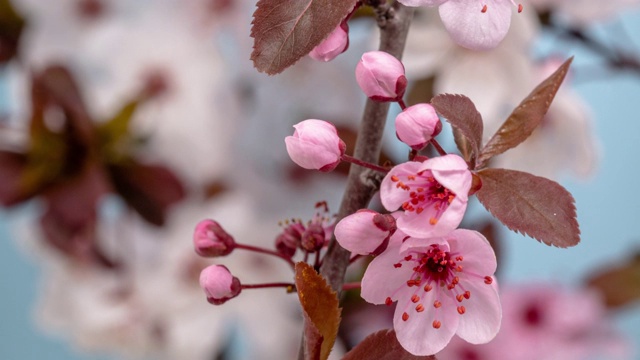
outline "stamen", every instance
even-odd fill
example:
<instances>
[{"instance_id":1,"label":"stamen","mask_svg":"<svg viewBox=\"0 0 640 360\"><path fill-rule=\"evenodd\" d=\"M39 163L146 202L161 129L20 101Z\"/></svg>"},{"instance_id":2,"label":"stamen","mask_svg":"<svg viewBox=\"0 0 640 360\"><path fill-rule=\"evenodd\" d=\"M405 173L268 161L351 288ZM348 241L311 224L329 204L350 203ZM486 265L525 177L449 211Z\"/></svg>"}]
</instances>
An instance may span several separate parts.
<instances>
[{"instance_id":1,"label":"stamen","mask_svg":"<svg viewBox=\"0 0 640 360\"><path fill-rule=\"evenodd\" d=\"M482 9L481 11L482 13L486 13L488 9L488 6L485 4Z\"/></svg>"},{"instance_id":2,"label":"stamen","mask_svg":"<svg viewBox=\"0 0 640 360\"><path fill-rule=\"evenodd\" d=\"M385 305L389 306L392 305L393 302L391 298L389 297L388 296L385 300Z\"/></svg>"},{"instance_id":3,"label":"stamen","mask_svg":"<svg viewBox=\"0 0 640 360\"><path fill-rule=\"evenodd\" d=\"M523 6L522 4L518 4L518 13L521 13L523 10Z\"/></svg>"},{"instance_id":4,"label":"stamen","mask_svg":"<svg viewBox=\"0 0 640 360\"><path fill-rule=\"evenodd\" d=\"M456 298L458 302L462 302L464 300L464 296L461 294L460 294L456 296Z\"/></svg>"},{"instance_id":5,"label":"stamen","mask_svg":"<svg viewBox=\"0 0 640 360\"><path fill-rule=\"evenodd\" d=\"M465 299L469 299L471 294L470 291L465 291L465 293L463 295Z\"/></svg>"},{"instance_id":6,"label":"stamen","mask_svg":"<svg viewBox=\"0 0 640 360\"><path fill-rule=\"evenodd\" d=\"M435 308L439 308L443 305L442 304L440 301L436 300L435 299L433 307L434 306Z\"/></svg>"},{"instance_id":7,"label":"stamen","mask_svg":"<svg viewBox=\"0 0 640 360\"><path fill-rule=\"evenodd\" d=\"M425 292L428 292L432 290L432 286L428 284L426 284L423 289L424 289Z\"/></svg>"},{"instance_id":8,"label":"stamen","mask_svg":"<svg viewBox=\"0 0 640 360\"><path fill-rule=\"evenodd\" d=\"M398 182L399 180L399 179L396 175L392 175L390 179L393 181L391 182Z\"/></svg>"},{"instance_id":9,"label":"stamen","mask_svg":"<svg viewBox=\"0 0 640 360\"><path fill-rule=\"evenodd\" d=\"M431 219L430 217L429 223L432 225L436 225L438 221L437 219L432 217Z\"/></svg>"},{"instance_id":10,"label":"stamen","mask_svg":"<svg viewBox=\"0 0 640 360\"><path fill-rule=\"evenodd\" d=\"M485 276L484 279L484 283L488 285L492 284L493 280L490 276Z\"/></svg>"},{"instance_id":11,"label":"stamen","mask_svg":"<svg viewBox=\"0 0 640 360\"><path fill-rule=\"evenodd\" d=\"M458 313L461 315L465 313L466 312L466 308L463 306L458 306L457 309Z\"/></svg>"},{"instance_id":12,"label":"stamen","mask_svg":"<svg viewBox=\"0 0 640 360\"><path fill-rule=\"evenodd\" d=\"M409 316L405 311L402 315L402 319L403 321L407 321L409 317Z\"/></svg>"},{"instance_id":13,"label":"stamen","mask_svg":"<svg viewBox=\"0 0 640 360\"><path fill-rule=\"evenodd\" d=\"M434 320L432 324L433 328L438 329L441 327L441 322L437 320Z\"/></svg>"},{"instance_id":14,"label":"stamen","mask_svg":"<svg viewBox=\"0 0 640 360\"><path fill-rule=\"evenodd\" d=\"M422 304L418 304L415 309L418 313L419 311L419 313L424 311L425 309L423 305Z\"/></svg>"},{"instance_id":15,"label":"stamen","mask_svg":"<svg viewBox=\"0 0 640 360\"><path fill-rule=\"evenodd\" d=\"M413 296L412 294L411 300L413 303L417 303L420 299L420 297L415 294Z\"/></svg>"}]
</instances>

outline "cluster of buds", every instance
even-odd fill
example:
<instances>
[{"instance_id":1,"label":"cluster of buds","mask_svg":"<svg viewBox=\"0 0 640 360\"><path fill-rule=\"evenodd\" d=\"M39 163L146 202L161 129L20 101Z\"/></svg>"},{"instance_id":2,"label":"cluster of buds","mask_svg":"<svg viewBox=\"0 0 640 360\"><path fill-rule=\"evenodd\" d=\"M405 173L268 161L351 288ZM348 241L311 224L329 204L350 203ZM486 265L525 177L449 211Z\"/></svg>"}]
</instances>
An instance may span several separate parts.
<instances>
[{"instance_id":1,"label":"cluster of buds","mask_svg":"<svg viewBox=\"0 0 640 360\"><path fill-rule=\"evenodd\" d=\"M193 244L195 252L202 257L215 258L227 256L237 249L255 252L264 255L274 256L285 261L293 268L294 264L293 258L299 249L304 255L303 261L307 261L310 254L316 254L314 266L319 267L321 263L321 251L327 244L333 233L334 225L334 217L329 216L329 210L326 202L318 202L315 208L320 209L311 220L306 223L298 219L283 221L280 225L284 228L276 237L274 250L236 242L234 238L216 221L209 219L202 220L197 224L193 236ZM242 284L238 278L232 275L228 268L222 265L214 264L203 269L200 275L200 285L203 289L209 302L215 305L219 305L239 295L243 289L248 289L274 287L283 287L290 291L294 288L294 284L284 282L260 284Z\"/></svg>"},{"instance_id":2,"label":"cluster of buds","mask_svg":"<svg viewBox=\"0 0 640 360\"><path fill-rule=\"evenodd\" d=\"M389 169L363 162L344 154L344 144L331 124L321 120L306 120L294 126L296 132L285 140L291 159L304 168L325 171L333 170L342 159L386 174L380 186L380 199L388 214L363 209L342 219L336 224L335 235L341 246L359 256L375 255L363 276L361 296L370 303L390 305L397 301L394 324L399 343L414 355L432 355L445 347L455 333L472 344L490 341L500 329L501 308L493 275L496 269L496 259L492 247L480 233L457 228L466 212L469 194L475 191L472 174L463 158L454 154L447 154L434 138L441 132L442 125L434 107L426 103L406 107L403 98L407 83L403 64L393 56L381 51L364 53L355 70L356 80L365 94L375 102L397 102L402 110L397 116L395 122L397 138L411 148L409 160ZM282 236L282 244L300 239L306 228L293 222ZM428 158L417 153L431 143L441 156Z\"/></svg>"}]
</instances>

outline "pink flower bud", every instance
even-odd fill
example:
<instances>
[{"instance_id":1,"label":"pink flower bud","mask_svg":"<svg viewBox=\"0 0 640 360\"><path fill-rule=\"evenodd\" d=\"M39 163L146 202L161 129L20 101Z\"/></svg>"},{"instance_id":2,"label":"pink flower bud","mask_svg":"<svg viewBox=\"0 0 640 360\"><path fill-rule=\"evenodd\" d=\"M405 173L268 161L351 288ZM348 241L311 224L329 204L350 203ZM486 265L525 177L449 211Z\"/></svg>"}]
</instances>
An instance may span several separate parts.
<instances>
[{"instance_id":1,"label":"pink flower bud","mask_svg":"<svg viewBox=\"0 0 640 360\"><path fill-rule=\"evenodd\" d=\"M344 154L346 147L345 143L338 137L337 131L334 125L326 121L313 119L308 119L294 125L295 130L293 136L286 136L285 141L288 154L295 163L306 169L315 169L325 172L332 171L340 162L341 156Z\"/></svg>"},{"instance_id":2,"label":"pink flower bud","mask_svg":"<svg viewBox=\"0 0 640 360\"><path fill-rule=\"evenodd\" d=\"M403 64L397 59L388 53L380 51L373 51L364 53L356 68L356 79L363 92L371 99L377 101L396 101L402 98L406 89L407 81Z\"/></svg>"},{"instance_id":3,"label":"pink flower bud","mask_svg":"<svg viewBox=\"0 0 640 360\"><path fill-rule=\"evenodd\" d=\"M313 49L308 55L315 60L326 62L330 61L342 53L346 51L349 45L348 28L347 22L343 21L327 38Z\"/></svg>"},{"instance_id":4,"label":"pink flower bud","mask_svg":"<svg viewBox=\"0 0 640 360\"><path fill-rule=\"evenodd\" d=\"M395 219L391 214L380 214L371 210L363 209L342 219L336 226L335 233L336 239L342 247L354 253L365 255L377 253L379 248L383 245L396 230Z\"/></svg>"},{"instance_id":5,"label":"pink flower bud","mask_svg":"<svg viewBox=\"0 0 640 360\"><path fill-rule=\"evenodd\" d=\"M198 223L194 232L193 239L194 249L200 256L207 257L212 257L225 256L232 252L236 245L235 241L232 236L227 233L217 222L209 219L205 219Z\"/></svg>"},{"instance_id":6,"label":"pink flower bud","mask_svg":"<svg viewBox=\"0 0 640 360\"><path fill-rule=\"evenodd\" d=\"M241 291L241 285L239 280L231 274L225 266L219 265L211 265L202 270L199 281L201 287L206 293L208 302L215 305L219 305L237 296Z\"/></svg>"},{"instance_id":7,"label":"pink flower bud","mask_svg":"<svg viewBox=\"0 0 640 360\"><path fill-rule=\"evenodd\" d=\"M397 136L400 140L408 145L415 150L421 150L435 136L441 132L442 125L434 108L429 104L423 103L411 106L403 110L396 118L395 123Z\"/></svg>"}]
</instances>

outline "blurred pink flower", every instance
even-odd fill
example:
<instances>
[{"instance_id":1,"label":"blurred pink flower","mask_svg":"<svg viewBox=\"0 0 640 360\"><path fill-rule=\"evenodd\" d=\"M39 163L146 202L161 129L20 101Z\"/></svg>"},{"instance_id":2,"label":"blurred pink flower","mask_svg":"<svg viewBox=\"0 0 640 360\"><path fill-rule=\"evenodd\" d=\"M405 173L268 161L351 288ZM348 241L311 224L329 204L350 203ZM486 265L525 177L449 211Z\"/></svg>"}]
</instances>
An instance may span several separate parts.
<instances>
[{"instance_id":1,"label":"blurred pink flower","mask_svg":"<svg viewBox=\"0 0 640 360\"><path fill-rule=\"evenodd\" d=\"M484 1L470 0L399 0L406 6L426 6L430 7L439 6L440 17L451 37L458 44L466 48L474 50L486 50L494 48L503 40L509 29L511 21L512 7L517 7L519 12L522 11L522 5L517 5L511 0L488 0Z\"/></svg>"},{"instance_id":2,"label":"blurred pink flower","mask_svg":"<svg viewBox=\"0 0 640 360\"><path fill-rule=\"evenodd\" d=\"M398 301L394 316L394 326L400 344L408 351L416 355L427 355L434 354L443 349L455 334L467 341L476 344L489 342L500 329L501 309L493 275L496 269L496 259L493 250L487 241L480 233L471 230L457 229L445 236L429 238L410 238L398 230L391 239L388 248L371 262L363 277L361 297L370 303L391 305L393 301Z\"/></svg>"},{"instance_id":3,"label":"blurred pink flower","mask_svg":"<svg viewBox=\"0 0 640 360\"><path fill-rule=\"evenodd\" d=\"M627 359L631 357L629 346L621 335L614 332L606 316L602 301L595 291L584 289L571 290L556 284L542 284L538 284L503 287L501 293L503 312L503 321L501 330L494 340L485 345L475 346L459 341L452 341L437 357L442 360L470 359L485 360L506 360L510 359L529 360L578 360L596 358L600 355L607 359Z\"/></svg>"},{"instance_id":4,"label":"blurred pink flower","mask_svg":"<svg viewBox=\"0 0 640 360\"><path fill-rule=\"evenodd\" d=\"M387 210L394 211L400 207L405 211L397 219L397 227L410 236L423 237L443 236L457 227L462 219L466 209L472 176L464 160L456 155L451 154L430 159L423 162L407 162L396 166L386 175L381 184L380 195L382 203Z\"/></svg>"},{"instance_id":5,"label":"blurred pink flower","mask_svg":"<svg viewBox=\"0 0 640 360\"><path fill-rule=\"evenodd\" d=\"M233 298L239 295L241 291L241 286L240 281L229 272L228 268L222 265L211 265L202 270L199 280L200 284L207 296L207 300L214 305L220 305Z\"/></svg>"}]
</instances>

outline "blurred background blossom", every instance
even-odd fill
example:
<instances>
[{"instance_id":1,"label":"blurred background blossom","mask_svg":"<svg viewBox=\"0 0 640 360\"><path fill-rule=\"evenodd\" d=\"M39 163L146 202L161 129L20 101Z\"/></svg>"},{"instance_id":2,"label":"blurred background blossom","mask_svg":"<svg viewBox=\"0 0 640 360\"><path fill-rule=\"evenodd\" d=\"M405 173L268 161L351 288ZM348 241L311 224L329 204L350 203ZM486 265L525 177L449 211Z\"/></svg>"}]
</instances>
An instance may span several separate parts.
<instances>
[{"instance_id":1,"label":"blurred background blossom","mask_svg":"<svg viewBox=\"0 0 640 360\"><path fill-rule=\"evenodd\" d=\"M374 22L364 13L358 13L350 23L350 49L328 64L305 59L274 78L258 73L248 61L252 43L249 33L254 0L199 0L0 0L0 151L23 152L33 145L32 78L54 65L66 69L77 84L92 129L98 133L109 123L126 105L135 102L135 110L113 124L127 123L115 134L127 140L115 148L116 159L99 156L106 169L124 158L164 167L184 189L183 197L156 199L164 190L154 176L145 176L143 186L132 180L124 186L112 175L105 176L105 190L96 195L94 223L64 241L81 251L89 243L101 257L75 257L51 245L38 220L50 190L38 193L34 199L0 210L0 281L3 297L0 356L7 359L287 359L297 353L302 322L296 297L277 290L246 291L223 306L210 306L198 284L199 270L212 263L222 263L244 283L291 281L287 265L238 251L224 259L204 260L194 253L190 239L196 223L205 218L215 219L240 242L268 247L274 244L280 220L313 217L313 204L324 199L335 212L344 182L345 167L330 175L301 170L288 159L283 139L301 119L316 118L334 122L348 146L352 145L365 101L352 75L362 52L375 48ZM637 265L630 254L638 251L640 200L635 183L640 163L635 157L640 124L635 118L640 82L640 25L639 1L538 0L525 3L525 12L513 15L511 30L498 49L476 53L453 44L435 12L421 9L414 19L404 59L410 84L409 102L428 101L434 93L464 93L474 101L485 122L485 138L492 134L517 103L559 63L569 56L576 55L572 72L559 92L543 124L525 144L495 159L493 166L523 170L561 180L576 197L583 241L576 248L557 250L501 229L494 235L500 246L500 274L504 279L505 329L516 328L474 354L491 353L493 347L514 349L555 343L536 359L566 359L566 352L582 354L576 359L608 358L634 359L640 339L636 298L601 284L620 280L622 287L639 287L624 278ZM391 321L386 312L368 308L348 295L341 343L347 347ZM577 311L566 323L544 323L537 313L539 329L528 329L506 314L531 311L535 307L564 315ZM77 104L63 101L61 124L44 124L53 135L66 133ZM144 209L148 201L163 203L162 221L152 225ZM386 142L385 158L398 162L408 151L397 143ZM567 340L546 337L550 328L566 335L578 326L591 329ZM456 360L461 345L455 342L441 354ZM3 161L0 179L4 188L11 174ZM481 224L487 216L476 210L469 222ZM524 310L516 306L538 298L539 302ZM98 141L95 147L101 155L106 145Z\"/></svg>"}]
</instances>

